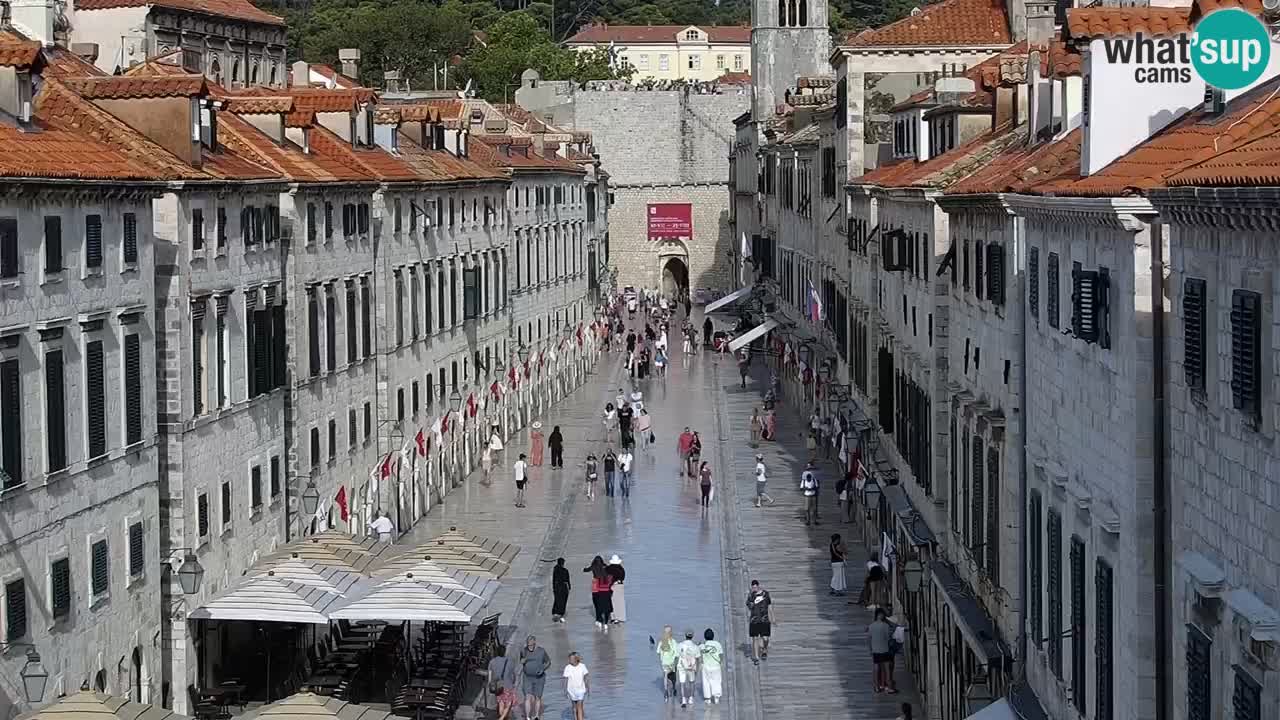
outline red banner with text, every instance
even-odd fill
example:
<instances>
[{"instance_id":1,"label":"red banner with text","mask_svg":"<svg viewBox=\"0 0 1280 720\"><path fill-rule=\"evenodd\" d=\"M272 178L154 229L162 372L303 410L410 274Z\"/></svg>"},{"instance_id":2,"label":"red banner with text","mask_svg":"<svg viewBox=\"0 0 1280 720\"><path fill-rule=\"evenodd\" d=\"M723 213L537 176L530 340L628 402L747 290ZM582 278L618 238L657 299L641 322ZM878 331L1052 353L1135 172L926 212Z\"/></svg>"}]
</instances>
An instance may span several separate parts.
<instances>
[{"instance_id":1,"label":"red banner with text","mask_svg":"<svg viewBox=\"0 0 1280 720\"><path fill-rule=\"evenodd\" d=\"M692 238L692 214L691 203L650 203L648 207L648 240L657 240L667 238Z\"/></svg>"}]
</instances>

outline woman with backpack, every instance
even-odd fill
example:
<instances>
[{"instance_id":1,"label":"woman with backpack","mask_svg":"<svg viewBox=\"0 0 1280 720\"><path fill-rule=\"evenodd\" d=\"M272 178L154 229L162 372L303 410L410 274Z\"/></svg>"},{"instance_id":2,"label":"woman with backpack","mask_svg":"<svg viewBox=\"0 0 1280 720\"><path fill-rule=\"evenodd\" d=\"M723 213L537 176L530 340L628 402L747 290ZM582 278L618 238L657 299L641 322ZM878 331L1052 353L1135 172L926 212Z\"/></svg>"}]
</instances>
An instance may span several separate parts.
<instances>
[{"instance_id":1,"label":"woman with backpack","mask_svg":"<svg viewBox=\"0 0 1280 720\"><path fill-rule=\"evenodd\" d=\"M598 555L593 558L590 566L583 570L592 574L591 589L595 617L596 627L607 634L612 613L611 598L613 580L607 571L607 567L602 557Z\"/></svg>"}]
</instances>

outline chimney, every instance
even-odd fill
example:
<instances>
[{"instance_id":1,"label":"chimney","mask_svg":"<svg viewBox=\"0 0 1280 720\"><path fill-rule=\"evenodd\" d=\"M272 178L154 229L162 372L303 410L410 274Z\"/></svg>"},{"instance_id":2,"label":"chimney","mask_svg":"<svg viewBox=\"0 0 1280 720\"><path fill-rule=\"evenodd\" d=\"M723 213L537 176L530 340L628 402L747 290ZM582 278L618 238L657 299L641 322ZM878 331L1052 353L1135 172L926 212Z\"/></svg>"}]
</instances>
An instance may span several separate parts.
<instances>
[{"instance_id":1,"label":"chimney","mask_svg":"<svg viewBox=\"0 0 1280 720\"><path fill-rule=\"evenodd\" d=\"M33 40L37 40L46 45L52 45L55 41L55 26L61 18L61 14L53 0L9 0L0 4L8 6L8 16L11 24L19 28ZM1 8L0 14L4 14Z\"/></svg>"},{"instance_id":2,"label":"chimney","mask_svg":"<svg viewBox=\"0 0 1280 720\"><path fill-rule=\"evenodd\" d=\"M30 68L25 67L21 68L0 66L0 110L16 118L21 126L27 126L30 122L33 109L33 86Z\"/></svg>"},{"instance_id":3,"label":"chimney","mask_svg":"<svg viewBox=\"0 0 1280 720\"><path fill-rule=\"evenodd\" d=\"M293 63L291 67L291 85L295 87L304 88L310 87L310 69L307 62L300 60Z\"/></svg>"},{"instance_id":4,"label":"chimney","mask_svg":"<svg viewBox=\"0 0 1280 720\"><path fill-rule=\"evenodd\" d=\"M1028 43L1032 46L1047 46L1055 36L1055 3L1041 0L1029 0L1025 3L1026 17L1026 34Z\"/></svg>"},{"instance_id":5,"label":"chimney","mask_svg":"<svg viewBox=\"0 0 1280 720\"><path fill-rule=\"evenodd\" d=\"M935 83L935 92L936 100L939 105L951 104L971 95L976 91L976 84L972 79L959 76L939 78Z\"/></svg>"},{"instance_id":6,"label":"chimney","mask_svg":"<svg viewBox=\"0 0 1280 720\"><path fill-rule=\"evenodd\" d=\"M99 47L97 43L73 43L71 47L72 52L79 57L89 63L96 63L99 55Z\"/></svg>"},{"instance_id":7,"label":"chimney","mask_svg":"<svg viewBox=\"0 0 1280 720\"><path fill-rule=\"evenodd\" d=\"M358 79L358 69L361 56L360 49L348 48L338 50L338 56L341 63L342 73L345 76L352 79Z\"/></svg>"}]
</instances>

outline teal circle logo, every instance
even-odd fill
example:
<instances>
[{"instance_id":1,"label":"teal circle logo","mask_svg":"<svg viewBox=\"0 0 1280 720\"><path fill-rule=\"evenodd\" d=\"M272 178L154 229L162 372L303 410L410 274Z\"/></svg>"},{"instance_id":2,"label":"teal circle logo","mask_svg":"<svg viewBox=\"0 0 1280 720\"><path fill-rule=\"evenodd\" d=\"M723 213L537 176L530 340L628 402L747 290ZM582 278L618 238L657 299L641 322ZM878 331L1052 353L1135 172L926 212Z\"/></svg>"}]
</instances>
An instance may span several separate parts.
<instances>
[{"instance_id":1,"label":"teal circle logo","mask_svg":"<svg viewBox=\"0 0 1280 720\"><path fill-rule=\"evenodd\" d=\"M1271 52L1271 39L1267 27L1253 14L1238 8L1217 10L1200 20L1191 39L1192 50L1191 57L1193 65L1203 80L1211 86L1224 90L1235 90L1247 87L1258 80L1267 68Z\"/></svg>"}]
</instances>

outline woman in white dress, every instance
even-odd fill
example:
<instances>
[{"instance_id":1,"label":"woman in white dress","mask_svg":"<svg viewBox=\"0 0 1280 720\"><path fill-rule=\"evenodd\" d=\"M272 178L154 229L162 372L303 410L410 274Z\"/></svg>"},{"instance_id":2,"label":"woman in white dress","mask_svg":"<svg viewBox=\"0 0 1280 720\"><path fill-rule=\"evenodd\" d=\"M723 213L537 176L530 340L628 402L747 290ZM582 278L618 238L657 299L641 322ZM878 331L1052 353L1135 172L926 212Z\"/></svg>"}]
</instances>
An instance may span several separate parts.
<instances>
[{"instance_id":1,"label":"woman in white dress","mask_svg":"<svg viewBox=\"0 0 1280 720\"><path fill-rule=\"evenodd\" d=\"M612 593L611 597L613 609L611 619L612 623L621 623L626 621L625 588L625 571L622 565L622 559L615 553L609 560L606 571L614 581L611 587Z\"/></svg>"}]
</instances>

